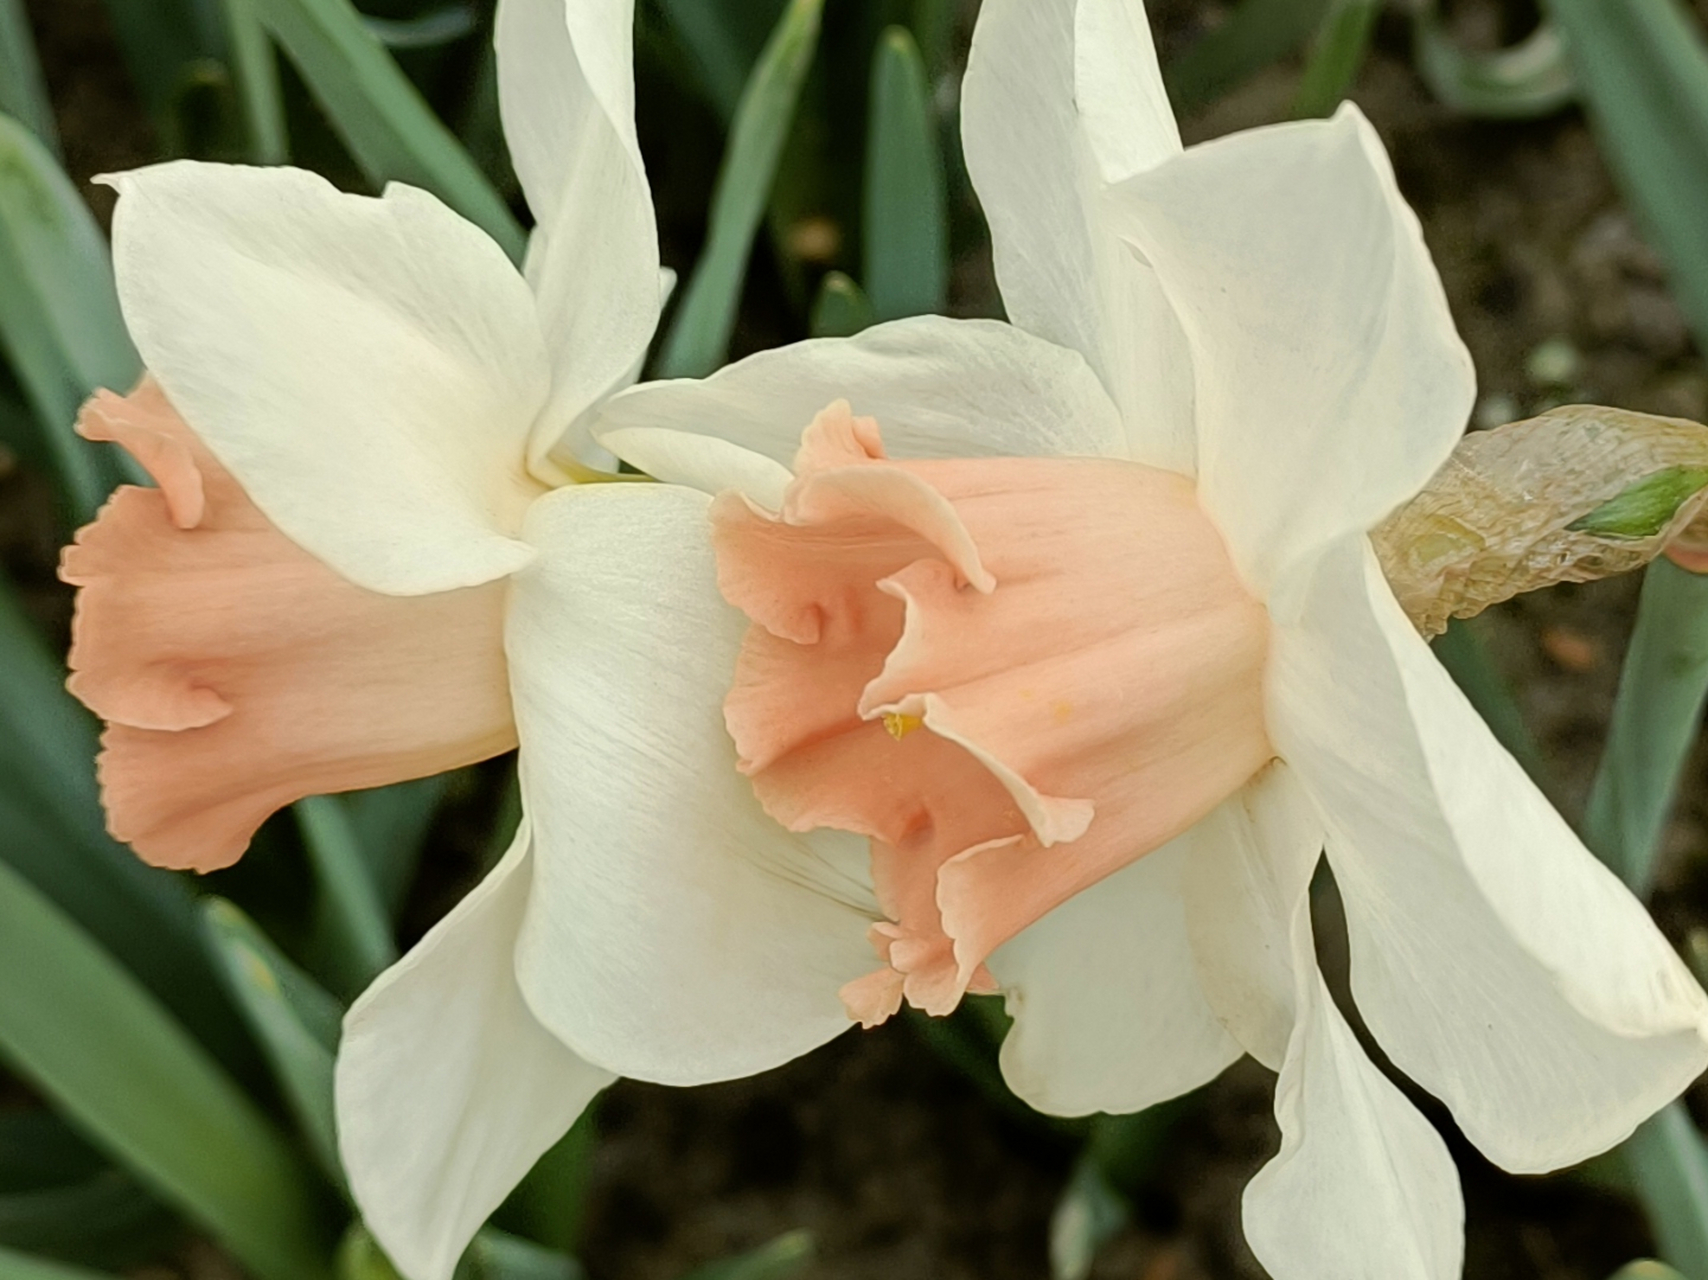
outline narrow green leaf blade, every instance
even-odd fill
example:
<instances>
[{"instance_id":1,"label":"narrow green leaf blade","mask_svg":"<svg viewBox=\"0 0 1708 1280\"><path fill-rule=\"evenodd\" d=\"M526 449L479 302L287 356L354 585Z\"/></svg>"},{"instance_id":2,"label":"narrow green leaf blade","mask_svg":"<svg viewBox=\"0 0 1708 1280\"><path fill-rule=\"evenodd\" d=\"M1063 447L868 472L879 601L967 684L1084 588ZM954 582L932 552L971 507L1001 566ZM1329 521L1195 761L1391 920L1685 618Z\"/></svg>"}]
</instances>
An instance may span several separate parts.
<instances>
[{"instance_id":1,"label":"narrow green leaf blade","mask_svg":"<svg viewBox=\"0 0 1708 1280\"><path fill-rule=\"evenodd\" d=\"M1652 1260L1639 1260L1628 1264L1612 1276L1609 1280L1685 1280L1683 1274L1663 1263Z\"/></svg>"},{"instance_id":2,"label":"narrow green leaf blade","mask_svg":"<svg viewBox=\"0 0 1708 1280\"><path fill-rule=\"evenodd\" d=\"M1327 117L1348 96L1367 55L1376 20L1382 7L1382 0L1336 0L1318 34L1293 104L1292 113L1295 118Z\"/></svg>"},{"instance_id":3,"label":"narrow green leaf blade","mask_svg":"<svg viewBox=\"0 0 1708 1280\"><path fill-rule=\"evenodd\" d=\"M844 273L832 270L824 276L810 316L809 330L812 337L850 337L875 323L876 318L872 304L859 285Z\"/></svg>"},{"instance_id":4,"label":"narrow green leaf blade","mask_svg":"<svg viewBox=\"0 0 1708 1280\"><path fill-rule=\"evenodd\" d=\"M324 953L332 984L344 994L354 996L399 957L389 919L344 802L336 796L320 796L298 801L295 810L318 890L314 934L318 950Z\"/></svg>"},{"instance_id":5,"label":"narrow green leaf blade","mask_svg":"<svg viewBox=\"0 0 1708 1280\"><path fill-rule=\"evenodd\" d=\"M1644 1123L1621 1148L1646 1211L1662 1258L1688 1276L1708 1276L1708 1151L1683 1103L1675 1102Z\"/></svg>"},{"instance_id":6,"label":"narrow green leaf blade","mask_svg":"<svg viewBox=\"0 0 1708 1280\"><path fill-rule=\"evenodd\" d=\"M1131 1215L1126 1202L1109 1183L1096 1159L1089 1152L1080 1159L1050 1218L1049 1255L1052 1280L1084 1280L1089 1274L1098 1251L1126 1225Z\"/></svg>"},{"instance_id":7,"label":"narrow green leaf blade","mask_svg":"<svg viewBox=\"0 0 1708 1280\"><path fill-rule=\"evenodd\" d=\"M22 0L0 0L0 111L15 118L33 133L57 159L60 153L56 124Z\"/></svg>"},{"instance_id":8,"label":"narrow green leaf blade","mask_svg":"<svg viewBox=\"0 0 1708 1280\"><path fill-rule=\"evenodd\" d=\"M878 320L942 312L946 306L949 278L949 246L943 161L924 63L911 35L903 27L890 27L880 37L873 63L865 175L864 228L865 287Z\"/></svg>"},{"instance_id":9,"label":"narrow green leaf blade","mask_svg":"<svg viewBox=\"0 0 1708 1280\"><path fill-rule=\"evenodd\" d=\"M784 1234L757 1249L738 1257L721 1260L696 1269L683 1280L782 1280L796 1274L810 1262L814 1254L814 1242L810 1231L796 1230Z\"/></svg>"},{"instance_id":10,"label":"narrow green leaf blade","mask_svg":"<svg viewBox=\"0 0 1708 1280\"><path fill-rule=\"evenodd\" d=\"M258 165L284 164L289 157L285 115L275 51L257 12L257 0L221 0L231 48L232 72L248 138L248 159Z\"/></svg>"},{"instance_id":11,"label":"narrow green leaf blade","mask_svg":"<svg viewBox=\"0 0 1708 1280\"><path fill-rule=\"evenodd\" d=\"M1585 840L1640 897L1647 894L1663 827L1708 697L1708 576L1692 574L1661 558L1647 568L1635 626L1623 667L1604 756L1593 784L1584 823Z\"/></svg>"},{"instance_id":12,"label":"narrow green leaf blade","mask_svg":"<svg viewBox=\"0 0 1708 1280\"><path fill-rule=\"evenodd\" d=\"M1284 58L1302 46L1321 26L1335 0L1244 0L1225 22L1201 38L1177 60L1163 70L1169 96L1178 113L1184 115L1209 104L1269 64Z\"/></svg>"},{"instance_id":13,"label":"narrow green leaf blade","mask_svg":"<svg viewBox=\"0 0 1708 1280\"><path fill-rule=\"evenodd\" d=\"M211 947L220 961L231 992L262 1047L295 1118L324 1172L336 1183L344 1178L337 1151L333 1095L334 1054L342 1010L336 1000L295 967L238 907L216 897L203 904L203 918Z\"/></svg>"},{"instance_id":14,"label":"narrow green leaf blade","mask_svg":"<svg viewBox=\"0 0 1708 1280\"><path fill-rule=\"evenodd\" d=\"M1413 23L1414 60L1420 74L1438 100L1466 115L1494 119L1533 119L1553 114L1576 100L1578 91L1563 41L1554 25L1544 23L1517 45L1492 52L1472 52L1461 49L1444 30L1433 3L1417 11Z\"/></svg>"},{"instance_id":15,"label":"narrow green leaf blade","mask_svg":"<svg viewBox=\"0 0 1708 1280\"><path fill-rule=\"evenodd\" d=\"M449 789L447 775L439 775L343 796L359 846L368 861L370 876L389 916L395 919L402 909L436 811Z\"/></svg>"},{"instance_id":16,"label":"narrow green leaf blade","mask_svg":"<svg viewBox=\"0 0 1708 1280\"><path fill-rule=\"evenodd\" d=\"M299 70L337 132L370 179L377 185L397 180L430 191L491 235L515 261L520 261L527 238L506 205L452 133L436 117L349 0L254 0L262 21Z\"/></svg>"},{"instance_id":17,"label":"narrow green leaf blade","mask_svg":"<svg viewBox=\"0 0 1708 1280\"><path fill-rule=\"evenodd\" d=\"M781 0L659 0L659 6L698 75L707 96L725 122L733 117L752 68L782 10Z\"/></svg>"},{"instance_id":18,"label":"narrow green leaf blade","mask_svg":"<svg viewBox=\"0 0 1708 1280\"><path fill-rule=\"evenodd\" d=\"M823 0L791 0L744 88L714 193L708 237L666 341L661 363L664 377L699 377L710 373L724 361L733 328L754 237L763 216L802 87L816 50Z\"/></svg>"},{"instance_id":19,"label":"narrow green leaf blade","mask_svg":"<svg viewBox=\"0 0 1708 1280\"><path fill-rule=\"evenodd\" d=\"M0 983L0 1055L102 1145L200 1223L264 1280L320 1280L325 1274L311 1183L297 1158L242 1093L135 980L62 913L11 869L0 864L0 972L31 975L31 981Z\"/></svg>"},{"instance_id":20,"label":"narrow green leaf blade","mask_svg":"<svg viewBox=\"0 0 1708 1280\"><path fill-rule=\"evenodd\" d=\"M117 1280L101 1272L0 1247L0 1280Z\"/></svg>"}]
</instances>

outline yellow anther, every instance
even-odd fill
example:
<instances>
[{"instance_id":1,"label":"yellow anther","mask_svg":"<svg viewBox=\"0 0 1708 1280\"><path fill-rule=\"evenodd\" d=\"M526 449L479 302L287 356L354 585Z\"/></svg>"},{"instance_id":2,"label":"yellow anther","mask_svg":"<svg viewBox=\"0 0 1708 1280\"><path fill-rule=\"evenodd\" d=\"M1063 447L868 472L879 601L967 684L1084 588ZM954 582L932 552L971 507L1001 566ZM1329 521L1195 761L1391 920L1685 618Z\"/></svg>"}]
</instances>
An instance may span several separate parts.
<instances>
[{"instance_id":1,"label":"yellow anther","mask_svg":"<svg viewBox=\"0 0 1708 1280\"><path fill-rule=\"evenodd\" d=\"M900 741L912 732L924 726L924 720L918 716L896 712L885 712L882 717L885 728L895 740Z\"/></svg>"}]
</instances>

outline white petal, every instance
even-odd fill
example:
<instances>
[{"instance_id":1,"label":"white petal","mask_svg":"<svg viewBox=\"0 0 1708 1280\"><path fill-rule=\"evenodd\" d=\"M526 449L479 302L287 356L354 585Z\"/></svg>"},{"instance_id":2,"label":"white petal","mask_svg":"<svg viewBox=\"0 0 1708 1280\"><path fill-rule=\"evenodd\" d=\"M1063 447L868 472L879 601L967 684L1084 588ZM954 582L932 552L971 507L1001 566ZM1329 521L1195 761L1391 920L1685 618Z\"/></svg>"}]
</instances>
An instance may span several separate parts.
<instances>
[{"instance_id":1,"label":"white petal","mask_svg":"<svg viewBox=\"0 0 1708 1280\"><path fill-rule=\"evenodd\" d=\"M1436 1131L1366 1057L1311 964L1298 1018L1277 1085L1275 1110L1282 1133L1282 1149L1249 1183L1242 1201L1245 1232L1254 1254L1274 1280L1459 1280L1463 1254L1463 1204L1454 1163Z\"/></svg>"},{"instance_id":2,"label":"white petal","mask_svg":"<svg viewBox=\"0 0 1708 1280\"><path fill-rule=\"evenodd\" d=\"M1402 615L1364 538L1356 536L1325 554L1310 583L1300 624L1276 630L1271 675L1271 738L1315 799L1329 830L1329 853L1347 908L1354 994L1371 1029L1398 1067L1447 1103L1467 1135L1495 1162L1517 1172L1544 1172L1612 1147L1690 1082L1708 1062L1702 1034L1708 1002L1634 897L1589 853L1493 737Z\"/></svg>"},{"instance_id":3,"label":"white petal","mask_svg":"<svg viewBox=\"0 0 1708 1280\"><path fill-rule=\"evenodd\" d=\"M1101 202L1103 186L1158 164L1181 150L1178 132L1163 89L1147 22L1138 0L986 0L980 11L963 88L962 132L968 167L991 228L995 266L1007 313L1016 326L1083 353L1115 398L1131 435L1127 455L1139 462L1189 473L1195 462L1192 436L1190 367L1179 326L1153 272L1123 248Z\"/></svg>"},{"instance_id":4,"label":"white petal","mask_svg":"<svg viewBox=\"0 0 1708 1280\"><path fill-rule=\"evenodd\" d=\"M615 454L645 474L665 483L694 488L711 495L733 488L772 510L781 510L784 491L793 478L792 472L782 463L718 437L660 428L635 427L616 429L602 434L602 443Z\"/></svg>"},{"instance_id":5,"label":"white petal","mask_svg":"<svg viewBox=\"0 0 1708 1280\"><path fill-rule=\"evenodd\" d=\"M1080 356L1000 323L924 316L876 326L853 338L813 340L752 355L701 381L684 380L650 383L629 389L601 407L593 430L602 441L617 429L658 428L717 436L791 466L807 424L832 401L848 399L856 414L877 418L889 453L898 457L1010 456L1125 456L1125 444L1116 410Z\"/></svg>"},{"instance_id":6,"label":"white petal","mask_svg":"<svg viewBox=\"0 0 1708 1280\"><path fill-rule=\"evenodd\" d=\"M342 194L316 175L293 169L256 169L179 161L111 178L121 195L114 220L115 267L126 321L146 364L176 408L267 515L292 539L358 585L389 594L420 594L479 584L513 572L531 553L513 536L536 489L522 472L524 441L547 391L547 368L530 294L495 243L428 194L393 184L381 200Z\"/></svg>"},{"instance_id":7,"label":"white petal","mask_svg":"<svg viewBox=\"0 0 1708 1280\"><path fill-rule=\"evenodd\" d=\"M1474 375L1415 218L1399 195L1379 139L1355 108L1347 106L1332 119L1249 130L1194 149L1113 189L1109 205L1136 249L1156 271L1188 336L1195 382L1201 495L1249 582L1266 594L1285 570L1348 531L1365 531L1418 490L1445 460L1462 431L1474 396Z\"/></svg>"},{"instance_id":8,"label":"white petal","mask_svg":"<svg viewBox=\"0 0 1708 1280\"><path fill-rule=\"evenodd\" d=\"M650 189L635 137L632 57L634 0L502 0L495 28L501 108L510 150L537 224L525 269L535 293L553 364L552 394L530 443L530 465L549 480L557 478L546 455L554 446L581 457L589 443L584 430L572 424L601 396L633 380L656 328L664 298Z\"/></svg>"},{"instance_id":9,"label":"white petal","mask_svg":"<svg viewBox=\"0 0 1708 1280\"><path fill-rule=\"evenodd\" d=\"M520 981L536 1014L584 1056L624 1075L681 1084L741 1076L780 1064L835 1036L850 1025L837 991L877 964L864 933L877 915L865 869L865 841L836 832L794 836L764 816L737 764L721 711L747 621L718 595L704 493L666 485L595 485L557 491L535 504L525 529L540 557L515 579L507 643L521 744L523 792L538 833L536 883L519 949Z\"/></svg>"},{"instance_id":10,"label":"white petal","mask_svg":"<svg viewBox=\"0 0 1708 1280\"><path fill-rule=\"evenodd\" d=\"M1272 1070L1281 1069L1294 1028L1295 988L1292 921L1323 851L1323 827L1306 793L1284 764L1276 762L1187 834L1193 848L1180 873L1187 927L1204 995L1240 1046Z\"/></svg>"},{"instance_id":11,"label":"white petal","mask_svg":"<svg viewBox=\"0 0 1708 1280\"><path fill-rule=\"evenodd\" d=\"M1196 851L1189 837L1181 837L1067 901L998 950L989 961L992 972L1003 986L1014 1025L1003 1043L1000 1060L1005 1079L1016 1094L1038 1110L1057 1115L1134 1112L1189 1091L1214 1077L1242 1054L1205 1001L1186 934L1179 882L1183 867Z\"/></svg>"},{"instance_id":12,"label":"white petal","mask_svg":"<svg viewBox=\"0 0 1708 1280\"><path fill-rule=\"evenodd\" d=\"M466 1244L537 1159L565 1133L593 1096L615 1078L577 1057L533 1018L514 977L514 945L529 895L532 862L525 820L509 852L496 868L403 959L379 977L346 1016L336 1076L339 1146L354 1196L370 1229L407 1280L448 1280Z\"/></svg>"}]
</instances>

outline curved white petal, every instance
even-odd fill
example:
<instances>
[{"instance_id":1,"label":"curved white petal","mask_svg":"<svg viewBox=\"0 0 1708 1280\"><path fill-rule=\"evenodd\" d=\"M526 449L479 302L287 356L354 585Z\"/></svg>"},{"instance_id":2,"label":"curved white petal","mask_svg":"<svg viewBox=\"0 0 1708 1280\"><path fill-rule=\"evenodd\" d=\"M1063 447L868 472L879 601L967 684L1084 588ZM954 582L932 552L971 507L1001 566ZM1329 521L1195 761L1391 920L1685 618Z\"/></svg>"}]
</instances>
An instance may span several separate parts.
<instances>
[{"instance_id":1,"label":"curved white petal","mask_svg":"<svg viewBox=\"0 0 1708 1280\"><path fill-rule=\"evenodd\" d=\"M1239 1045L1272 1070L1281 1070L1294 1030L1295 989L1292 922L1323 851L1323 827L1306 793L1284 764L1276 762L1185 835L1193 850L1182 866L1181 879L1187 928L1204 996Z\"/></svg>"},{"instance_id":2,"label":"curved white petal","mask_svg":"<svg viewBox=\"0 0 1708 1280\"><path fill-rule=\"evenodd\" d=\"M633 427L603 432L602 442L611 452L649 476L666 483L694 488L711 495L734 488L772 511L782 508L784 491L794 477L788 466L722 438L665 428Z\"/></svg>"},{"instance_id":3,"label":"curved white petal","mask_svg":"<svg viewBox=\"0 0 1708 1280\"><path fill-rule=\"evenodd\" d=\"M717 591L704 493L665 485L599 485L559 490L535 504L525 530L541 554L514 582L507 641L521 747L523 792L538 838L535 886L518 952L520 982L536 1015L584 1056L624 1075L680 1085L741 1076L788 1061L849 1027L838 988L877 965L864 933L877 914L865 874L865 842L838 832L791 835L762 814L724 727L722 706L747 622Z\"/></svg>"},{"instance_id":4,"label":"curved white petal","mask_svg":"<svg viewBox=\"0 0 1708 1280\"><path fill-rule=\"evenodd\" d=\"M475 585L512 573L531 553L513 535L536 488L523 472L524 441L546 394L548 372L531 296L496 244L425 192L393 184L381 199L345 195L312 173L177 161L109 179L121 194L114 220L115 267L125 318L146 364L181 415L286 535L355 583L387 594L421 594Z\"/></svg>"},{"instance_id":5,"label":"curved white petal","mask_svg":"<svg viewBox=\"0 0 1708 1280\"><path fill-rule=\"evenodd\" d=\"M1348 538L1325 555L1303 594L1302 621L1276 629L1271 679L1271 738L1315 799L1328 828L1328 850L1347 908L1354 994L1371 1029L1399 1068L1447 1103L1469 1138L1499 1165L1519 1172L1544 1172L1614 1146L1708 1065L1708 1001L1636 900L1583 846L1492 735L1418 637L1388 590L1366 538Z\"/></svg>"},{"instance_id":6,"label":"curved white petal","mask_svg":"<svg viewBox=\"0 0 1708 1280\"><path fill-rule=\"evenodd\" d=\"M533 1018L516 983L513 949L529 895L532 861L526 820L507 855L493 871L403 959L379 977L348 1012L335 1074L340 1154L366 1223L407 1280L448 1280L469 1240L542 1154L565 1133L592 1097L615 1078L577 1057Z\"/></svg>"},{"instance_id":7,"label":"curved white petal","mask_svg":"<svg viewBox=\"0 0 1708 1280\"><path fill-rule=\"evenodd\" d=\"M1189 836L1178 839L1068 900L997 951L990 959L991 972L1003 986L1013 1025L999 1055L1004 1077L1017 1095L1040 1111L1060 1115L1135 1112L1184 1093L1210 1080L1242 1054L1206 1003L1187 938L1179 880L1195 849Z\"/></svg>"},{"instance_id":8,"label":"curved white petal","mask_svg":"<svg viewBox=\"0 0 1708 1280\"><path fill-rule=\"evenodd\" d=\"M999 323L924 316L878 325L853 338L813 340L755 354L704 379L647 383L619 394L598 409L593 432L603 441L620 429L659 428L716 436L790 467L805 428L821 410L838 399L849 399L856 414L877 418L888 450L895 457L1008 456L1125 456L1125 442L1116 410L1080 355Z\"/></svg>"},{"instance_id":9,"label":"curved white petal","mask_svg":"<svg viewBox=\"0 0 1708 1280\"><path fill-rule=\"evenodd\" d=\"M1194 149L1113 189L1109 198L1111 216L1159 277L1187 334L1195 383L1200 491L1206 507L1224 530L1241 571L1260 593L1268 593L1285 570L1349 531L1364 532L1420 488L1445 460L1464 427L1474 396L1474 375L1416 221L1398 193L1382 144L1357 109L1347 105L1330 121L1303 122L1241 132Z\"/></svg>"},{"instance_id":10,"label":"curved white petal","mask_svg":"<svg viewBox=\"0 0 1708 1280\"><path fill-rule=\"evenodd\" d=\"M1152 270L1123 249L1101 203L1102 187L1148 169L1181 151L1178 131L1164 92L1147 21L1139 0L986 0L979 13L963 88L962 133L969 171L990 225L996 273L1008 315L1017 326L1083 353L1116 399L1130 435L1128 454L1135 461L1188 473L1195 464L1191 416L1191 372L1182 334Z\"/></svg>"},{"instance_id":11,"label":"curved white petal","mask_svg":"<svg viewBox=\"0 0 1708 1280\"><path fill-rule=\"evenodd\" d=\"M1255 1255L1274 1280L1459 1280L1463 1256L1463 1204L1455 1166L1439 1134L1364 1054L1311 961L1298 997L1300 1010L1277 1083L1275 1109L1283 1139L1280 1151L1249 1183L1243 1197L1244 1232Z\"/></svg>"},{"instance_id":12,"label":"curved white petal","mask_svg":"<svg viewBox=\"0 0 1708 1280\"><path fill-rule=\"evenodd\" d=\"M552 395L530 441L530 465L548 479L558 479L546 454L555 446L580 457L590 442L575 421L600 397L634 379L656 328L668 286L661 286L656 228L649 186L635 136L632 54L634 20L632 0L502 0L495 27L501 111L513 160L537 223L525 270L535 292L553 366Z\"/></svg>"}]
</instances>

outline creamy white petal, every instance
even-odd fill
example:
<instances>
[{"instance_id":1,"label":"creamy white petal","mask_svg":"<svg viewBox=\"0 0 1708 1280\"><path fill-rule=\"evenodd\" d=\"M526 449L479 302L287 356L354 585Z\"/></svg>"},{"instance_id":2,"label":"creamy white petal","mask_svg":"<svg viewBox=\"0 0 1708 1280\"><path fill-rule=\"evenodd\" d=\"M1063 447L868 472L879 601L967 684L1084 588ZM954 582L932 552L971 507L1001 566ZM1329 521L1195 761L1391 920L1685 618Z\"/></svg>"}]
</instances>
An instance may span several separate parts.
<instances>
[{"instance_id":1,"label":"creamy white petal","mask_svg":"<svg viewBox=\"0 0 1708 1280\"><path fill-rule=\"evenodd\" d=\"M789 466L799 448L804 429L820 411L838 399L849 399L856 414L878 419L888 451L895 457L1007 456L1125 456L1124 432L1113 404L1080 355L999 323L924 316L878 325L853 338L813 340L755 354L704 379L646 383L623 392L599 408L593 433L602 440L618 429L659 428L717 436Z\"/></svg>"},{"instance_id":2,"label":"creamy white petal","mask_svg":"<svg viewBox=\"0 0 1708 1280\"><path fill-rule=\"evenodd\" d=\"M125 318L145 363L186 421L287 536L358 585L389 594L420 594L474 585L503 576L526 562L531 552L513 537L536 487L523 472L524 441L547 392L548 372L531 296L496 244L427 193L393 184L382 199L346 195L311 173L176 161L109 179L121 194L114 220L115 267Z\"/></svg>"},{"instance_id":3,"label":"creamy white petal","mask_svg":"<svg viewBox=\"0 0 1708 1280\"><path fill-rule=\"evenodd\" d=\"M1182 838L1192 841L1192 854L1183 862L1181 878L1186 924L1203 993L1224 1025L1245 1050L1273 1070L1281 1070L1294 1030L1295 989L1292 922L1323 851L1323 827L1307 794L1283 763L1276 762Z\"/></svg>"},{"instance_id":4,"label":"creamy white petal","mask_svg":"<svg viewBox=\"0 0 1708 1280\"><path fill-rule=\"evenodd\" d=\"M656 328L663 303L657 237L650 190L635 137L632 57L634 0L502 0L495 27L501 110L511 153L537 223L525 271L536 295L553 367L552 394L530 441L530 465L548 482L562 479L547 455L555 447L582 457L590 441L577 420L598 398L633 380Z\"/></svg>"},{"instance_id":5,"label":"creamy white petal","mask_svg":"<svg viewBox=\"0 0 1708 1280\"><path fill-rule=\"evenodd\" d=\"M1276 1087L1276 1114L1282 1133L1281 1151L1249 1182L1243 1197L1243 1226L1252 1251L1274 1280L1459 1280L1463 1255L1463 1204L1455 1166L1439 1134L1364 1054L1311 962L1299 997L1301 1010Z\"/></svg>"},{"instance_id":6,"label":"creamy white petal","mask_svg":"<svg viewBox=\"0 0 1708 1280\"><path fill-rule=\"evenodd\" d=\"M1213 1078L1242 1054L1204 999L1186 932L1179 878L1196 851L1189 833L1074 897L1025 930L991 956L990 969L1003 987L1014 1025L1003 1044L999 1061L1012 1091L1038 1110L1057 1115L1133 1112L1187 1092Z\"/></svg>"},{"instance_id":7,"label":"creamy white petal","mask_svg":"<svg viewBox=\"0 0 1708 1280\"><path fill-rule=\"evenodd\" d=\"M1149 168L1180 151L1179 135L1162 86L1147 22L1138 0L987 0L981 7L963 88L962 132L968 167L991 228L995 266L1007 313L1016 326L1083 353L1118 402L1131 436L1127 455L1138 461L1187 473L1193 465L1190 368L1179 327L1151 269L1122 248L1100 200L1103 185Z\"/></svg>"},{"instance_id":8,"label":"creamy white petal","mask_svg":"<svg viewBox=\"0 0 1708 1280\"><path fill-rule=\"evenodd\" d=\"M1195 384L1201 495L1249 582L1267 594L1285 570L1348 531L1366 531L1423 485L1447 457L1464 427L1474 396L1474 376L1415 217L1399 195L1381 142L1356 108L1347 105L1330 121L1303 122L1247 131L1193 149L1112 189L1109 209L1134 247L1156 271L1188 336Z\"/></svg>"},{"instance_id":9,"label":"creamy white petal","mask_svg":"<svg viewBox=\"0 0 1708 1280\"><path fill-rule=\"evenodd\" d=\"M849 1027L837 990L877 964L864 934L877 913L865 872L865 841L836 832L791 835L764 815L737 763L721 710L747 620L723 601L716 587L705 494L673 485L587 485L553 492L534 506L525 528L540 557L515 579L507 639L522 755L522 789L538 838L535 884L518 952L520 982L536 1015L584 1056L624 1075L678 1085L742 1076L783 1063Z\"/></svg>"},{"instance_id":10,"label":"creamy white petal","mask_svg":"<svg viewBox=\"0 0 1708 1280\"><path fill-rule=\"evenodd\" d=\"M1388 589L1366 539L1354 536L1325 554L1305 593L1302 621L1276 630L1271 678L1271 738L1315 799L1328 828L1328 850L1347 908L1354 994L1371 1029L1399 1068L1448 1104L1467 1136L1498 1164L1520 1173L1556 1169L1611 1147L1690 1082L1708 1062L1702 1034L1708 1001L1637 901L1583 846L1480 720L1408 622Z\"/></svg>"},{"instance_id":11,"label":"creamy white petal","mask_svg":"<svg viewBox=\"0 0 1708 1280\"><path fill-rule=\"evenodd\" d=\"M347 1013L335 1077L340 1154L366 1223L407 1280L448 1280L468 1241L542 1154L564 1134L593 1096L615 1078L577 1057L534 1019L514 978L514 948L529 894L532 864L527 821L497 867L400 961L377 979Z\"/></svg>"},{"instance_id":12,"label":"creamy white petal","mask_svg":"<svg viewBox=\"0 0 1708 1280\"><path fill-rule=\"evenodd\" d=\"M794 476L784 464L719 437L661 428L635 427L615 429L602 434L602 443L618 457L661 482L693 488L711 495L734 488L773 511L781 508L784 491Z\"/></svg>"}]
</instances>

